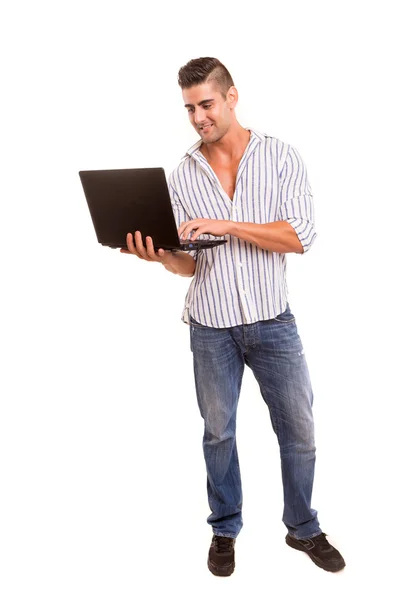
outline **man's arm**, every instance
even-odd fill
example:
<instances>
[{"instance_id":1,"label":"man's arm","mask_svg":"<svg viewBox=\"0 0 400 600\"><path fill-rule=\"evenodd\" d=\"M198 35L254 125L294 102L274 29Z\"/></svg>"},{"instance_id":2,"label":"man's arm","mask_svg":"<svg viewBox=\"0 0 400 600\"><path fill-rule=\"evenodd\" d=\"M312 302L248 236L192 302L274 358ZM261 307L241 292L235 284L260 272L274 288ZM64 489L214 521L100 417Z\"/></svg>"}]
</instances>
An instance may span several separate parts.
<instances>
[{"instance_id":1,"label":"man's arm","mask_svg":"<svg viewBox=\"0 0 400 600\"><path fill-rule=\"evenodd\" d=\"M280 204L277 216L277 221L262 224L237 222L228 220L196 219L181 223L178 232L185 241L190 232L195 231L190 240L194 241L201 234L207 233L217 236L231 235L258 246L265 250L281 253L293 252L302 254L310 249L316 237L314 222L314 212L312 192L308 180L305 166L299 154L294 148L290 147L286 159L280 178Z\"/></svg>"},{"instance_id":2,"label":"man's arm","mask_svg":"<svg viewBox=\"0 0 400 600\"><path fill-rule=\"evenodd\" d=\"M260 224L237 222L226 220L196 219L181 224L178 232L182 237L183 240L187 239L190 232L194 231L190 241L194 241L197 237L203 233L209 233L216 236L220 236L231 235L254 244L265 250L273 252L286 253L292 252L303 253L303 246L294 228L287 221L278 221L264 224Z\"/></svg>"},{"instance_id":3,"label":"man's arm","mask_svg":"<svg viewBox=\"0 0 400 600\"><path fill-rule=\"evenodd\" d=\"M277 221L272 223L260 224L237 222L230 222L229 234L256 245L265 250L281 253L288 253L293 252L301 254L304 252L303 246L300 241L296 232L292 226L287 221Z\"/></svg>"},{"instance_id":4,"label":"man's arm","mask_svg":"<svg viewBox=\"0 0 400 600\"><path fill-rule=\"evenodd\" d=\"M302 246L304 252L308 252L312 246L316 238L313 197L311 187L308 180L306 167L300 155L296 149L290 146L286 158L284 166L280 175L280 207L278 215L278 219L286 222L292 226Z\"/></svg>"},{"instance_id":5,"label":"man's arm","mask_svg":"<svg viewBox=\"0 0 400 600\"><path fill-rule=\"evenodd\" d=\"M172 255L167 263L162 263L165 268L172 273L188 277L192 277L194 274L196 266L196 262L194 258L189 254L185 252L179 251L177 252L169 253Z\"/></svg>"}]
</instances>

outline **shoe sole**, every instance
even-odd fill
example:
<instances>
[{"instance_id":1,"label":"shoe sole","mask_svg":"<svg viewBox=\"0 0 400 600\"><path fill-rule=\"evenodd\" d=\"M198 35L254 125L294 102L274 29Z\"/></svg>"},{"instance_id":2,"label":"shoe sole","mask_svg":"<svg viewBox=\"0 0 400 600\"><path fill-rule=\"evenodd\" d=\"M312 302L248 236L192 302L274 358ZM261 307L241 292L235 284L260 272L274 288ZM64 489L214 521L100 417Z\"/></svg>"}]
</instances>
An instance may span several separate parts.
<instances>
[{"instance_id":1,"label":"shoe sole","mask_svg":"<svg viewBox=\"0 0 400 600\"><path fill-rule=\"evenodd\" d=\"M286 536L286 544L295 549L305 552L317 566L329 572L337 572L343 569L347 564L343 561L342 565L335 567L330 567L322 563L315 557L312 554L308 553L306 549L298 542L293 538Z\"/></svg>"},{"instance_id":2,"label":"shoe sole","mask_svg":"<svg viewBox=\"0 0 400 600\"><path fill-rule=\"evenodd\" d=\"M209 558L208 560L208 567L212 574L216 576L220 576L224 577L229 576L233 573L235 567L235 563L234 562L224 566L215 565Z\"/></svg>"}]
</instances>

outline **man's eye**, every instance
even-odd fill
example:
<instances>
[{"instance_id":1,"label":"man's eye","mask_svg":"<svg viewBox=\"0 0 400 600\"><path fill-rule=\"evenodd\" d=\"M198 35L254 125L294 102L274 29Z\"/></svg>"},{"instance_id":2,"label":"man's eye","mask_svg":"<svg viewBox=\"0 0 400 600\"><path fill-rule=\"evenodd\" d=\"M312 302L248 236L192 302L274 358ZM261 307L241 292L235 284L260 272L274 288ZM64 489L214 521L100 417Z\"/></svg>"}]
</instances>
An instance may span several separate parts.
<instances>
[{"instance_id":1,"label":"man's eye","mask_svg":"<svg viewBox=\"0 0 400 600\"><path fill-rule=\"evenodd\" d=\"M207 109L211 107L211 104L207 104L203 105L204 108Z\"/></svg>"}]
</instances>

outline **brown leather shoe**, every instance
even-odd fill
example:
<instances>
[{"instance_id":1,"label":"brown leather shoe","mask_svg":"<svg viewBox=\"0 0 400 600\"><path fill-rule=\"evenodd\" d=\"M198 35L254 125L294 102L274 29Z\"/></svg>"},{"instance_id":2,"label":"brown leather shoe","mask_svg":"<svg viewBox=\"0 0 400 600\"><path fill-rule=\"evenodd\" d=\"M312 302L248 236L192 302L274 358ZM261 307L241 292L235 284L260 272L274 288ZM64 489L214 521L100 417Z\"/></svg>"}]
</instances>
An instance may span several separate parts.
<instances>
[{"instance_id":1,"label":"brown leather shoe","mask_svg":"<svg viewBox=\"0 0 400 600\"><path fill-rule=\"evenodd\" d=\"M344 568L346 564L340 553L327 541L325 533L322 533L317 536L311 538L299 540L287 534L285 539L287 544L291 547L305 552L309 555L312 561L318 566L327 571L336 572Z\"/></svg>"},{"instance_id":2,"label":"brown leather shoe","mask_svg":"<svg viewBox=\"0 0 400 600\"><path fill-rule=\"evenodd\" d=\"M234 552L235 538L213 535L208 557L208 568L215 576L230 576L233 572L235 567Z\"/></svg>"}]
</instances>

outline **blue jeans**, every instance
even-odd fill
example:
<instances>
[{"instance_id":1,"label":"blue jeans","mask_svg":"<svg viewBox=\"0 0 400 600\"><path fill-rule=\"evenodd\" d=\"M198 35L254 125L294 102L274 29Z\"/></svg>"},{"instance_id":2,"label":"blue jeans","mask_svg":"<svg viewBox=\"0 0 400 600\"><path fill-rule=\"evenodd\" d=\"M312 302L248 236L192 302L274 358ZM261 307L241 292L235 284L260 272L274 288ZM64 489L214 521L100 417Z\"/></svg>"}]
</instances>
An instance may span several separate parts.
<instances>
[{"instance_id":1,"label":"blue jeans","mask_svg":"<svg viewBox=\"0 0 400 600\"><path fill-rule=\"evenodd\" d=\"M241 480L236 441L236 415L244 368L247 364L252 370L259 384L262 396L269 409L272 426L279 441L284 498L283 521L290 534L298 539L313 537L321 533L316 511L311 508L315 461L314 427L312 410L313 396L306 360L294 317L288 304L286 311L270 320L220 329L203 326L191 318L190 329L191 349L193 353L196 391L200 412L204 420L203 448L207 472L207 490L211 514L207 520L216 535L236 538L242 527L242 497Z\"/></svg>"}]
</instances>

